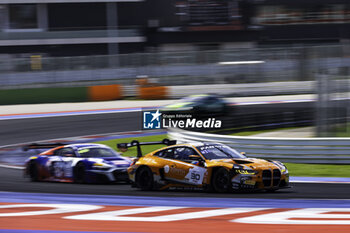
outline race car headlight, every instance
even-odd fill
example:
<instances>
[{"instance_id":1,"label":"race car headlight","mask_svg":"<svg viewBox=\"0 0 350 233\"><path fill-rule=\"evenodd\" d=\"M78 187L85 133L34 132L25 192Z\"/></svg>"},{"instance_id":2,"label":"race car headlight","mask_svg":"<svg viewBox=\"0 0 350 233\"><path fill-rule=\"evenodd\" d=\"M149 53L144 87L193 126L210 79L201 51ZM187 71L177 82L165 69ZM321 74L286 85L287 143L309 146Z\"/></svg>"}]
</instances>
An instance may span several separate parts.
<instances>
[{"instance_id":1,"label":"race car headlight","mask_svg":"<svg viewBox=\"0 0 350 233\"><path fill-rule=\"evenodd\" d=\"M286 166L282 163L280 163L280 170L282 174L287 174L288 172L288 170Z\"/></svg>"},{"instance_id":2,"label":"race car headlight","mask_svg":"<svg viewBox=\"0 0 350 233\"><path fill-rule=\"evenodd\" d=\"M235 172L239 174L252 175L254 175L258 173L258 171L251 170L245 169L235 169Z\"/></svg>"},{"instance_id":3,"label":"race car headlight","mask_svg":"<svg viewBox=\"0 0 350 233\"><path fill-rule=\"evenodd\" d=\"M106 164L100 163L94 163L92 166L93 169L100 170L107 170L111 168L111 166Z\"/></svg>"},{"instance_id":4,"label":"race car headlight","mask_svg":"<svg viewBox=\"0 0 350 233\"><path fill-rule=\"evenodd\" d=\"M274 164L280 169L281 173L282 174L286 174L288 173L288 169L287 168L282 162L278 161L270 161Z\"/></svg>"},{"instance_id":5,"label":"race car headlight","mask_svg":"<svg viewBox=\"0 0 350 233\"><path fill-rule=\"evenodd\" d=\"M286 166L284 166L281 170L282 175L283 174L287 174L288 172L288 170Z\"/></svg>"}]
</instances>

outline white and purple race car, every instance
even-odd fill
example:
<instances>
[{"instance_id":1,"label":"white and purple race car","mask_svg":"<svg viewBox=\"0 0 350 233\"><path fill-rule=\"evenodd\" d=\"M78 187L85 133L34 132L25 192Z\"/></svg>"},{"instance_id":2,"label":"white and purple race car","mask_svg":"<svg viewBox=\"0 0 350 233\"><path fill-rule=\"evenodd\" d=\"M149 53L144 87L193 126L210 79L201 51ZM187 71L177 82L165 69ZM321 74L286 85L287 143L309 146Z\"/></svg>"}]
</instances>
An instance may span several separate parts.
<instances>
[{"instance_id":1,"label":"white and purple race car","mask_svg":"<svg viewBox=\"0 0 350 233\"><path fill-rule=\"evenodd\" d=\"M121 155L106 145L89 143L77 144L65 144L58 143L54 144L32 144L24 147L23 150L36 150L49 149L27 159L25 166L25 175L30 177L31 181L52 181L63 182L86 183L96 183L119 182L119 181L128 182L129 180L127 169L132 162L131 158L121 156Z\"/></svg>"}]
</instances>

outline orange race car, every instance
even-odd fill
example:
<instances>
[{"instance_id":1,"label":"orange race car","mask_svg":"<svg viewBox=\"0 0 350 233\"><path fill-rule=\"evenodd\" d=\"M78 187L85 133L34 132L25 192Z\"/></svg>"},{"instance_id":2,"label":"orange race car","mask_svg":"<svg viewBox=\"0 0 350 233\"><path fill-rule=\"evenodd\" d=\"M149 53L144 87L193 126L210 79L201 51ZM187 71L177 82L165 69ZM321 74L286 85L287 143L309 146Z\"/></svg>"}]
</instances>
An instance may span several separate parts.
<instances>
[{"instance_id":1,"label":"orange race car","mask_svg":"<svg viewBox=\"0 0 350 233\"><path fill-rule=\"evenodd\" d=\"M143 190L164 189L180 187L183 188L200 188L209 191L223 192L245 190L263 190L272 191L283 188L289 188L289 174L285 165L278 161L273 161L253 158L249 158L228 146L218 143L199 143L178 144L173 140L164 139L162 142L140 142L135 140L130 143L121 143L116 146L123 151L130 147L136 146L138 153L138 159L135 160L128 169L129 177L135 186ZM164 144L168 146L142 156L141 145Z\"/></svg>"}]
</instances>

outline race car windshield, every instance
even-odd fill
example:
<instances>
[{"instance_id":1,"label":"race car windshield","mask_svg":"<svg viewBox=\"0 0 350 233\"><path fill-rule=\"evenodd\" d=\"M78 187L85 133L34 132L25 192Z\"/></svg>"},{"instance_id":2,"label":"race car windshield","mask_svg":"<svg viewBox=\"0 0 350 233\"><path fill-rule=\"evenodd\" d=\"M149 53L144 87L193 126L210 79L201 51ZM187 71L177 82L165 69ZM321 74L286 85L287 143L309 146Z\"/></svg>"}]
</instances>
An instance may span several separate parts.
<instances>
[{"instance_id":1,"label":"race car windshield","mask_svg":"<svg viewBox=\"0 0 350 233\"><path fill-rule=\"evenodd\" d=\"M180 102L195 102L200 100L203 99L203 96L191 96L184 98L179 101Z\"/></svg>"},{"instance_id":2,"label":"race car windshield","mask_svg":"<svg viewBox=\"0 0 350 233\"><path fill-rule=\"evenodd\" d=\"M223 159L242 158L246 158L245 156L239 153L235 150L227 146L223 145L204 145L206 146L201 146L197 147L197 148L205 158L209 160L219 159Z\"/></svg>"},{"instance_id":3,"label":"race car windshield","mask_svg":"<svg viewBox=\"0 0 350 233\"><path fill-rule=\"evenodd\" d=\"M96 158L117 157L121 157L120 156L118 153L111 149L105 148L83 148L79 150L78 151L81 157L85 157L87 158L91 157Z\"/></svg>"}]
</instances>

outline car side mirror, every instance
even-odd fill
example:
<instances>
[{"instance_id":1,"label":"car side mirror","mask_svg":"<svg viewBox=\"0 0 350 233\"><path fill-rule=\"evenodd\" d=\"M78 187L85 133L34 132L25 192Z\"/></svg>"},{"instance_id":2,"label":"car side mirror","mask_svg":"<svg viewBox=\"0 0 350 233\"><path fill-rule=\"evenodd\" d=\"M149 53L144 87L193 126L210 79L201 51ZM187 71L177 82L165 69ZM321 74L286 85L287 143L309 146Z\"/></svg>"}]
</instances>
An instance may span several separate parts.
<instances>
[{"instance_id":1,"label":"car side mirror","mask_svg":"<svg viewBox=\"0 0 350 233\"><path fill-rule=\"evenodd\" d=\"M240 152L240 154L246 156L246 152Z\"/></svg>"},{"instance_id":2,"label":"car side mirror","mask_svg":"<svg viewBox=\"0 0 350 233\"><path fill-rule=\"evenodd\" d=\"M190 155L189 158L189 160L198 161L202 160L201 156L197 155Z\"/></svg>"}]
</instances>

